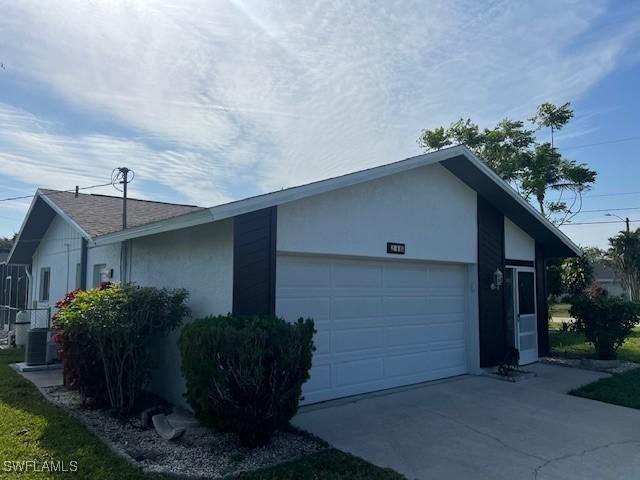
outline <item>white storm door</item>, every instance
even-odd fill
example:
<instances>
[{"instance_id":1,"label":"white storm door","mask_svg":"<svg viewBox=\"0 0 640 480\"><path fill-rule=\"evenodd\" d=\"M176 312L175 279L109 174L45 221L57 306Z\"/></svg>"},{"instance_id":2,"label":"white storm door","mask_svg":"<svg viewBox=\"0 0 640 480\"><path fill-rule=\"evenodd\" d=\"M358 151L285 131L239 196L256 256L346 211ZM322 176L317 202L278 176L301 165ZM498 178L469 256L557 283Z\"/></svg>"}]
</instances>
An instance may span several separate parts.
<instances>
[{"instance_id":1,"label":"white storm door","mask_svg":"<svg viewBox=\"0 0 640 480\"><path fill-rule=\"evenodd\" d=\"M514 270L517 278L516 285L517 331L517 343L520 354L520 364L524 365L537 361L538 355L536 305L535 272L533 268L520 267Z\"/></svg>"}]
</instances>

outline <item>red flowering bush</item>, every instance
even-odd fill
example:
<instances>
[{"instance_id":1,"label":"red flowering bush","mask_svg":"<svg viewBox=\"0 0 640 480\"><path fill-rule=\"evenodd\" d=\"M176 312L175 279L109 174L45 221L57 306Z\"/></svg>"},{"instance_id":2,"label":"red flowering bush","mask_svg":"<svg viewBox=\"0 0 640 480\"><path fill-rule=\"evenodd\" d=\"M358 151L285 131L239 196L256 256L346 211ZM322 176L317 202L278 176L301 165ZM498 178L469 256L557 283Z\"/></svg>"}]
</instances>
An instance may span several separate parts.
<instances>
[{"instance_id":1,"label":"red flowering bush","mask_svg":"<svg viewBox=\"0 0 640 480\"><path fill-rule=\"evenodd\" d=\"M84 401L90 400L95 406L100 407L108 405L108 397L105 385L103 364L96 352L95 348L90 339L88 333L78 330L71 332L59 328L58 321L60 312L69 306L82 290L76 289L66 294L64 298L55 303L57 311L53 318L53 326L55 332L51 339L59 346L58 350L59 356L63 364L63 380L66 387L78 390Z\"/></svg>"}]
</instances>

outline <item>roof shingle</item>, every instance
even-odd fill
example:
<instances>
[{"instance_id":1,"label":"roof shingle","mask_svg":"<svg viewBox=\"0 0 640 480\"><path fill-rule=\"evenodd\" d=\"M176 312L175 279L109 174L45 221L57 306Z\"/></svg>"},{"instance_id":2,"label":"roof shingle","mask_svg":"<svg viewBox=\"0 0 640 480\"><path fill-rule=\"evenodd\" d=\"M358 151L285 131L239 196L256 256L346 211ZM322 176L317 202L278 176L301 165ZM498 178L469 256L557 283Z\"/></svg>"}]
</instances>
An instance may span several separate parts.
<instances>
[{"instance_id":1,"label":"roof shingle","mask_svg":"<svg viewBox=\"0 0 640 480\"><path fill-rule=\"evenodd\" d=\"M80 194L76 198L75 193L55 190L41 190L40 192L56 205L88 234L93 238L122 230L122 215L123 199L119 197L91 194ZM134 199L129 198L127 202L127 227L133 227L171 218L203 209L202 207L195 206Z\"/></svg>"}]
</instances>

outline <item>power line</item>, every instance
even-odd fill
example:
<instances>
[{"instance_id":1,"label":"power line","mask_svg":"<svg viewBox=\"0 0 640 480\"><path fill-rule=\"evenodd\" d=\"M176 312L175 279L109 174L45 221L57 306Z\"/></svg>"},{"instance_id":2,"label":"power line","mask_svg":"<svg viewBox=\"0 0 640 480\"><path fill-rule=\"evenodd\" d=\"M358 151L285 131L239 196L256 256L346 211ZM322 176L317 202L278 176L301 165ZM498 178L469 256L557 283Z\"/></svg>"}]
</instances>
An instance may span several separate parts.
<instances>
[{"instance_id":1,"label":"power line","mask_svg":"<svg viewBox=\"0 0 640 480\"><path fill-rule=\"evenodd\" d=\"M576 213L585 213L600 212L621 211L636 210L640 210L640 207L627 207L623 208L616 208L598 209L582 210Z\"/></svg>"},{"instance_id":2,"label":"power line","mask_svg":"<svg viewBox=\"0 0 640 480\"><path fill-rule=\"evenodd\" d=\"M640 141L640 136L634 136L630 137L623 138L610 140L587 144L577 145L565 147L563 145L562 150L578 149L590 147L611 144L620 143L632 141Z\"/></svg>"},{"instance_id":3,"label":"power line","mask_svg":"<svg viewBox=\"0 0 640 480\"><path fill-rule=\"evenodd\" d=\"M583 198L605 197L610 196L614 196L633 195L640 194L640 191L634 191L630 192L616 192L604 194L584 195L583 194Z\"/></svg>"},{"instance_id":4,"label":"power line","mask_svg":"<svg viewBox=\"0 0 640 480\"><path fill-rule=\"evenodd\" d=\"M36 197L35 193L30 195L19 196L0 199L0 202L3 202L24 199ZM113 185L110 181L109 183L93 185L84 187L78 187L78 190L84 190ZM72 193L76 191L76 188L72 189L53 192L45 194L48 196L65 193ZM46 188L42 190L47 190Z\"/></svg>"},{"instance_id":5,"label":"power line","mask_svg":"<svg viewBox=\"0 0 640 480\"><path fill-rule=\"evenodd\" d=\"M562 227L566 226L581 225L585 225L606 224L618 224L622 222L618 220L614 221L603 221L585 222L567 223L560 226ZM640 223L640 220L630 220L629 224L630 223Z\"/></svg>"}]
</instances>

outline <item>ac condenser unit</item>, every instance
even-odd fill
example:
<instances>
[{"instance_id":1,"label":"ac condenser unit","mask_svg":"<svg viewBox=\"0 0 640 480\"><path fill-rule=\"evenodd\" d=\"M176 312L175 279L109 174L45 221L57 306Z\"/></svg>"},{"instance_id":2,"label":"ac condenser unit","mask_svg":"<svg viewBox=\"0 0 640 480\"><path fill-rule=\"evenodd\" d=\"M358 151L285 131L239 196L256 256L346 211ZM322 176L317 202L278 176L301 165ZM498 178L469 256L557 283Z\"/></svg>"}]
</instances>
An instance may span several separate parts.
<instances>
[{"instance_id":1,"label":"ac condenser unit","mask_svg":"<svg viewBox=\"0 0 640 480\"><path fill-rule=\"evenodd\" d=\"M47 361L47 351L48 329L44 328L36 328L28 330L28 335L26 349L26 363L28 366L37 365L44 365Z\"/></svg>"}]
</instances>

